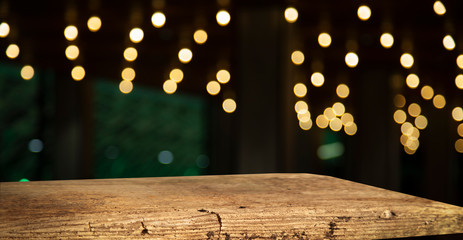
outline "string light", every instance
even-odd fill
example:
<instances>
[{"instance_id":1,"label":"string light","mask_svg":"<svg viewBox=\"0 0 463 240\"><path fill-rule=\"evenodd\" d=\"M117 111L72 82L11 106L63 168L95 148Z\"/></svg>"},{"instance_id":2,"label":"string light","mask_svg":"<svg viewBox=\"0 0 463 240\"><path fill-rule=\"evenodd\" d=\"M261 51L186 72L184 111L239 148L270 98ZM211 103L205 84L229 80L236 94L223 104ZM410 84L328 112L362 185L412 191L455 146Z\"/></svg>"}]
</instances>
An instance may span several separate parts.
<instances>
[{"instance_id":1,"label":"string light","mask_svg":"<svg viewBox=\"0 0 463 240\"><path fill-rule=\"evenodd\" d=\"M298 11L293 7L287 7L284 13L285 18L288 23L293 23L297 21L298 17Z\"/></svg>"},{"instance_id":2,"label":"string light","mask_svg":"<svg viewBox=\"0 0 463 240\"><path fill-rule=\"evenodd\" d=\"M161 12L156 12L152 15L151 19L152 25L157 28L160 28L164 26L166 22L166 16Z\"/></svg>"},{"instance_id":3,"label":"string light","mask_svg":"<svg viewBox=\"0 0 463 240\"><path fill-rule=\"evenodd\" d=\"M323 114L325 117L327 119L331 121L332 120L337 117L336 116L336 115L332 108L329 107L325 109L323 113Z\"/></svg>"},{"instance_id":4,"label":"string light","mask_svg":"<svg viewBox=\"0 0 463 240\"><path fill-rule=\"evenodd\" d=\"M192 60L193 54L191 50L187 48L184 48L180 50L178 54L179 61L185 64L190 62Z\"/></svg>"},{"instance_id":5,"label":"string light","mask_svg":"<svg viewBox=\"0 0 463 240\"><path fill-rule=\"evenodd\" d=\"M175 93L175 92L177 89L177 84L174 80L168 79L170 80L166 80L163 85L163 89L167 94L171 94Z\"/></svg>"},{"instance_id":6,"label":"string light","mask_svg":"<svg viewBox=\"0 0 463 240\"><path fill-rule=\"evenodd\" d=\"M394 121L398 124L403 124L406 120L407 116L405 112L404 111L399 109L400 110L396 110L393 115Z\"/></svg>"},{"instance_id":7,"label":"string light","mask_svg":"<svg viewBox=\"0 0 463 240\"><path fill-rule=\"evenodd\" d=\"M455 47L455 42L452 36L450 35L446 35L443 39L443 45L446 49L450 51L454 49Z\"/></svg>"},{"instance_id":8,"label":"string light","mask_svg":"<svg viewBox=\"0 0 463 240\"><path fill-rule=\"evenodd\" d=\"M296 103L294 107L294 108L296 112L296 113L300 114L304 114L304 113L308 112L308 105L305 101L301 100L297 102Z\"/></svg>"},{"instance_id":9,"label":"string light","mask_svg":"<svg viewBox=\"0 0 463 240\"><path fill-rule=\"evenodd\" d=\"M324 32L322 34L321 32L318 38L318 42L320 46L326 48L330 46L332 40L330 35L328 33Z\"/></svg>"},{"instance_id":10,"label":"string light","mask_svg":"<svg viewBox=\"0 0 463 240\"><path fill-rule=\"evenodd\" d=\"M312 120L310 119L307 121L299 121L299 125L301 129L306 130L306 131L311 129L313 124Z\"/></svg>"},{"instance_id":11,"label":"string light","mask_svg":"<svg viewBox=\"0 0 463 240\"><path fill-rule=\"evenodd\" d=\"M7 37L8 36L10 32L10 28L8 23L4 22L3 21L0 25L0 37L3 38Z\"/></svg>"},{"instance_id":12,"label":"string light","mask_svg":"<svg viewBox=\"0 0 463 240\"><path fill-rule=\"evenodd\" d=\"M297 97L303 98L302 97L306 96L307 92L307 88L305 84L301 83L297 83L297 85L296 83L293 89L294 93Z\"/></svg>"},{"instance_id":13,"label":"string light","mask_svg":"<svg viewBox=\"0 0 463 240\"><path fill-rule=\"evenodd\" d=\"M455 107L452 111L452 116L455 121L462 121L463 119L463 109L460 107Z\"/></svg>"},{"instance_id":14,"label":"string light","mask_svg":"<svg viewBox=\"0 0 463 240\"><path fill-rule=\"evenodd\" d=\"M228 11L224 10L220 10L216 15L216 18L217 22L220 26L224 26L228 25L231 19L231 17Z\"/></svg>"},{"instance_id":15,"label":"string light","mask_svg":"<svg viewBox=\"0 0 463 240\"><path fill-rule=\"evenodd\" d=\"M394 42L394 38L393 38L392 34L388 33L383 33L380 38L380 42L383 47L386 48L390 48L392 47Z\"/></svg>"},{"instance_id":16,"label":"string light","mask_svg":"<svg viewBox=\"0 0 463 240\"><path fill-rule=\"evenodd\" d=\"M136 60L138 56L138 52L135 48L131 47L129 47L125 49L123 54L126 61L127 61L131 62Z\"/></svg>"},{"instance_id":17,"label":"string light","mask_svg":"<svg viewBox=\"0 0 463 240\"><path fill-rule=\"evenodd\" d=\"M87 22L88 29L92 32L96 32L99 31L102 25L102 23L101 19L97 16L93 16L89 18Z\"/></svg>"},{"instance_id":18,"label":"string light","mask_svg":"<svg viewBox=\"0 0 463 240\"><path fill-rule=\"evenodd\" d=\"M121 73L121 76L123 80L130 81L131 81L135 78L136 74L135 70L133 68L127 67L126 69L125 67Z\"/></svg>"},{"instance_id":19,"label":"string light","mask_svg":"<svg viewBox=\"0 0 463 240\"><path fill-rule=\"evenodd\" d=\"M311 80L312 84L316 87L321 87L324 83L324 78L323 74L319 72L316 72L311 75Z\"/></svg>"},{"instance_id":20,"label":"string light","mask_svg":"<svg viewBox=\"0 0 463 240\"><path fill-rule=\"evenodd\" d=\"M75 45L71 45L66 48L65 53L66 57L70 60L74 60L78 58L80 52L78 47Z\"/></svg>"},{"instance_id":21,"label":"string light","mask_svg":"<svg viewBox=\"0 0 463 240\"><path fill-rule=\"evenodd\" d=\"M434 95L434 91L432 87L427 85L425 86L423 86L421 90L421 95L423 99L428 100L432 99Z\"/></svg>"},{"instance_id":22,"label":"string light","mask_svg":"<svg viewBox=\"0 0 463 240\"><path fill-rule=\"evenodd\" d=\"M413 89L417 88L420 82L419 77L415 74L411 73L413 74L409 74L406 78L406 83L409 88Z\"/></svg>"},{"instance_id":23,"label":"string light","mask_svg":"<svg viewBox=\"0 0 463 240\"><path fill-rule=\"evenodd\" d=\"M65 38L69 41L72 41L76 39L78 35L78 29L74 25L70 25L65 28L64 33Z\"/></svg>"},{"instance_id":24,"label":"string light","mask_svg":"<svg viewBox=\"0 0 463 240\"><path fill-rule=\"evenodd\" d=\"M395 95L393 100L394 104L397 108L401 108L405 106L406 102L406 100L404 96L400 94L396 94L398 95Z\"/></svg>"},{"instance_id":25,"label":"string light","mask_svg":"<svg viewBox=\"0 0 463 240\"><path fill-rule=\"evenodd\" d=\"M412 67L414 63L414 59L412 55L408 53L404 53L403 55L402 53L400 60L401 64L404 68L408 69Z\"/></svg>"},{"instance_id":26,"label":"string light","mask_svg":"<svg viewBox=\"0 0 463 240\"><path fill-rule=\"evenodd\" d=\"M334 103L332 107L333 111L337 117L338 117L342 116L345 112L345 108L344 104L340 103L341 102L338 102Z\"/></svg>"},{"instance_id":27,"label":"string light","mask_svg":"<svg viewBox=\"0 0 463 240\"><path fill-rule=\"evenodd\" d=\"M317 116L316 120L316 124L319 128L323 129L327 127L328 127L329 123L329 121L324 115L320 115L318 116Z\"/></svg>"},{"instance_id":28,"label":"string light","mask_svg":"<svg viewBox=\"0 0 463 240\"><path fill-rule=\"evenodd\" d=\"M428 121L426 117L422 115L420 115L415 118L415 125L418 129L422 130L426 128L428 123Z\"/></svg>"},{"instance_id":29,"label":"string light","mask_svg":"<svg viewBox=\"0 0 463 240\"><path fill-rule=\"evenodd\" d=\"M421 109L420 105L416 103L413 103L409 105L408 110L409 115L413 117L416 117L421 114Z\"/></svg>"},{"instance_id":30,"label":"string light","mask_svg":"<svg viewBox=\"0 0 463 240\"><path fill-rule=\"evenodd\" d=\"M346 54L345 59L346 65L351 68L353 68L357 66L359 62L359 59L357 54L353 52L350 52Z\"/></svg>"},{"instance_id":31,"label":"string light","mask_svg":"<svg viewBox=\"0 0 463 240\"><path fill-rule=\"evenodd\" d=\"M463 69L463 54L461 54L457 57L456 61L457 65L460 69Z\"/></svg>"},{"instance_id":32,"label":"string light","mask_svg":"<svg viewBox=\"0 0 463 240\"><path fill-rule=\"evenodd\" d=\"M81 66L76 66L72 69L71 74L72 78L76 81L81 81L85 76L85 69Z\"/></svg>"},{"instance_id":33,"label":"string light","mask_svg":"<svg viewBox=\"0 0 463 240\"><path fill-rule=\"evenodd\" d=\"M345 84L339 84L336 89L336 94L337 92L338 97L342 98L346 98L348 97L350 92L349 87Z\"/></svg>"},{"instance_id":34,"label":"string light","mask_svg":"<svg viewBox=\"0 0 463 240\"><path fill-rule=\"evenodd\" d=\"M223 69L222 69L217 72L216 77L218 81L219 82L223 84L224 84L228 83L231 77L230 73L227 70Z\"/></svg>"},{"instance_id":35,"label":"string light","mask_svg":"<svg viewBox=\"0 0 463 240\"><path fill-rule=\"evenodd\" d=\"M455 81L455 85L458 87L456 88L463 89L463 74L460 74L456 76Z\"/></svg>"},{"instance_id":36,"label":"string light","mask_svg":"<svg viewBox=\"0 0 463 240\"><path fill-rule=\"evenodd\" d=\"M463 137L463 123L462 123L460 124L459 124L457 128L457 132L460 137Z\"/></svg>"},{"instance_id":37,"label":"string light","mask_svg":"<svg viewBox=\"0 0 463 240\"><path fill-rule=\"evenodd\" d=\"M336 132L341 130L343 125L342 124L341 120L339 118L335 118L331 120L329 124L330 129Z\"/></svg>"},{"instance_id":38,"label":"string light","mask_svg":"<svg viewBox=\"0 0 463 240\"><path fill-rule=\"evenodd\" d=\"M130 93L133 89L133 83L131 81L123 80L122 80L119 85L119 88L122 93L126 94Z\"/></svg>"},{"instance_id":39,"label":"string light","mask_svg":"<svg viewBox=\"0 0 463 240\"><path fill-rule=\"evenodd\" d=\"M6 54L8 58L13 59L17 58L19 56L20 50L18 46L19 45L14 44L10 44L7 48L6 50Z\"/></svg>"},{"instance_id":40,"label":"string light","mask_svg":"<svg viewBox=\"0 0 463 240\"><path fill-rule=\"evenodd\" d=\"M457 152L462 153L463 153L463 139L458 139L455 143L455 148Z\"/></svg>"},{"instance_id":41,"label":"string light","mask_svg":"<svg viewBox=\"0 0 463 240\"><path fill-rule=\"evenodd\" d=\"M144 33L142 29L140 28L134 28L130 31L129 35L130 39L133 43L138 43L142 41L144 37Z\"/></svg>"},{"instance_id":42,"label":"string light","mask_svg":"<svg viewBox=\"0 0 463 240\"><path fill-rule=\"evenodd\" d=\"M222 105L223 109L226 113L233 113L236 109L236 103L233 99L229 98L224 100Z\"/></svg>"},{"instance_id":43,"label":"string light","mask_svg":"<svg viewBox=\"0 0 463 240\"><path fill-rule=\"evenodd\" d=\"M367 21L371 16L371 10L368 6L364 5L363 5L359 7L357 13L359 19L363 21Z\"/></svg>"},{"instance_id":44,"label":"string light","mask_svg":"<svg viewBox=\"0 0 463 240\"><path fill-rule=\"evenodd\" d=\"M33 67L29 65L24 65L26 66L23 66L20 73L21 77L25 80L29 80L33 78L34 76L34 69Z\"/></svg>"},{"instance_id":45,"label":"string light","mask_svg":"<svg viewBox=\"0 0 463 240\"><path fill-rule=\"evenodd\" d=\"M297 117L299 121L304 122L306 122L310 120L311 119L311 115L310 111L305 111L307 112L300 114L302 113L297 113Z\"/></svg>"},{"instance_id":46,"label":"string light","mask_svg":"<svg viewBox=\"0 0 463 240\"><path fill-rule=\"evenodd\" d=\"M293 63L293 64L297 65L301 65L304 61L305 59L304 55L301 51L297 50L295 52L294 50L292 54L291 55L291 59Z\"/></svg>"},{"instance_id":47,"label":"string light","mask_svg":"<svg viewBox=\"0 0 463 240\"><path fill-rule=\"evenodd\" d=\"M348 126L354 123L354 118L351 113L346 113L341 116L341 120L344 126Z\"/></svg>"},{"instance_id":48,"label":"string light","mask_svg":"<svg viewBox=\"0 0 463 240\"><path fill-rule=\"evenodd\" d=\"M357 129L358 129L356 124L353 122L349 125L344 126L344 130L346 134L352 136L356 134L357 133Z\"/></svg>"},{"instance_id":49,"label":"string light","mask_svg":"<svg viewBox=\"0 0 463 240\"><path fill-rule=\"evenodd\" d=\"M205 43L207 40L208 36L206 31L202 29L197 29L199 30L196 30L193 36L195 42L200 45Z\"/></svg>"},{"instance_id":50,"label":"string light","mask_svg":"<svg viewBox=\"0 0 463 240\"><path fill-rule=\"evenodd\" d=\"M210 81L206 86L206 88L207 92L211 95L216 95L220 92L221 88L220 84L216 81Z\"/></svg>"},{"instance_id":51,"label":"string light","mask_svg":"<svg viewBox=\"0 0 463 240\"><path fill-rule=\"evenodd\" d=\"M433 99L433 104L437 109L441 109L445 107L446 103L445 97L443 95L437 94L439 95L435 95Z\"/></svg>"},{"instance_id":52,"label":"string light","mask_svg":"<svg viewBox=\"0 0 463 240\"><path fill-rule=\"evenodd\" d=\"M172 70L171 71L169 74L170 79L175 81L176 83L180 83L183 79L184 78L184 74L182 70L177 68L176 68Z\"/></svg>"},{"instance_id":53,"label":"string light","mask_svg":"<svg viewBox=\"0 0 463 240\"><path fill-rule=\"evenodd\" d=\"M436 14L439 15L444 15L446 13L446 9L444 5L441 1L435 1L433 5L433 8Z\"/></svg>"}]
</instances>

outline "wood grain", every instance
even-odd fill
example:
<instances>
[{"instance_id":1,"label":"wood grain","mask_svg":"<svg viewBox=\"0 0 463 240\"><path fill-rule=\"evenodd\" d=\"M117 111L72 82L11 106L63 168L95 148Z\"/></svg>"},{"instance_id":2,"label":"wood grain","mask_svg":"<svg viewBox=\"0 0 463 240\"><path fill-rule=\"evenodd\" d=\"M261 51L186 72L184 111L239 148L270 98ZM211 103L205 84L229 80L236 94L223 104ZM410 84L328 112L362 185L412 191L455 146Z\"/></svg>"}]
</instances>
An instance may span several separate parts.
<instances>
[{"instance_id":1,"label":"wood grain","mask_svg":"<svg viewBox=\"0 0 463 240\"><path fill-rule=\"evenodd\" d=\"M91 180L45 181L30 182L0 183L0 239L89 239L93 238L112 239L295 239L375 239L430 235L463 233L463 208L331 177L308 174L257 174L253 175L237 175Z\"/></svg>"}]
</instances>

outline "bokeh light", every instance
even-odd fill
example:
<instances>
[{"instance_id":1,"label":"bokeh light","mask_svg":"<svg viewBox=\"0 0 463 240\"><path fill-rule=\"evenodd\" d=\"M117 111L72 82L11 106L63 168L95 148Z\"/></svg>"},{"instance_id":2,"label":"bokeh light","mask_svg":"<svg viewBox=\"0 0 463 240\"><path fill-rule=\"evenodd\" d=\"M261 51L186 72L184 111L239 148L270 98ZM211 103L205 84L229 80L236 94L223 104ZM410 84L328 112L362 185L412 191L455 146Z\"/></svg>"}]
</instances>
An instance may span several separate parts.
<instances>
[{"instance_id":1,"label":"bokeh light","mask_svg":"<svg viewBox=\"0 0 463 240\"><path fill-rule=\"evenodd\" d=\"M206 86L206 88L207 92L211 95L216 95L220 92L221 88L220 84L216 81L210 81Z\"/></svg>"},{"instance_id":2,"label":"bokeh light","mask_svg":"<svg viewBox=\"0 0 463 240\"><path fill-rule=\"evenodd\" d=\"M319 72L316 72L311 75L311 80L312 84L316 87L321 87L324 83L325 80L323 74Z\"/></svg>"},{"instance_id":3,"label":"bokeh light","mask_svg":"<svg viewBox=\"0 0 463 240\"><path fill-rule=\"evenodd\" d=\"M102 25L102 23L101 19L97 16L93 16L88 19L87 24L88 29L92 32L96 32L99 31Z\"/></svg>"},{"instance_id":4,"label":"bokeh light","mask_svg":"<svg viewBox=\"0 0 463 240\"><path fill-rule=\"evenodd\" d=\"M29 65L24 65L26 66L23 66L20 73L21 77L25 80L29 80L33 78L34 76L34 69L33 67Z\"/></svg>"},{"instance_id":5,"label":"bokeh light","mask_svg":"<svg viewBox=\"0 0 463 240\"><path fill-rule=\"evenodd\" d=\"M7 37L8 36L10 32L10 28L8 23L4 22L3 21L0 25L0 37L3 38Z\"/></svg>"},{"instance_id":6,"label":"bokeh light","mask_svg":"<svg viewBox=\"0 0 463 240\"><path fill-rule=\"evenodd\" d=\"M446 13L446 9L444 5L441 1L435 1L433 5L433 9L436 14L439 15L444 15Z\"/></svg>"},{"instance_id":7,"label":"bokeh light","mask_svg":"<svg viewBox=\"0 0 463 240\"><path fill-rule=\"evenodd\" d=\"M423 99L428 100L432 99L434 95L434 91L432 87L428 85L426 85L422 87L421 91L421 95Z\"/></svg>"},{"instance_id":8,"label":"bokeh light","mask_svg":"<svg viewBox=\"0 0 463 240\"><path fill-rule=\"evenodd\" d=\"M292 55L291 53L291 58L292 62L296 65L300 65L304 62L305 58L303 53L301 51L297 50L295 51L293 51Z\"/></svg>"},{"instance_id":9,"label":"bokeh light","mask_svg":"<svg viewBox=\"0 0 463 240\"><path fill-rule=\"evenodd\" d=\"M136 60L138 56L138 52L135 48L131 47L129 47L125 49L123 54L126 61L132 62L132 61Z\"/></svg>"},{"instance_id":10,"label":"bokeh light","mask_svg":"<svg viewBox=\"0 0 463 240\"><path fill-rule=\"evenodd\" d=\"M191 50L187 48L184 48L180 50L178 54L178 59L179 57L180 62L184 63L188 63L192 60L193 54Z\"/></svg>"},{"instance_id":11,"label":"bokeh light","mask_svg":"<svg viewBox=\"0 0 463 240\"><path fill-rule=\"evenodd\" d=\"M421 108L419 104L415 103L411 103L408 108L408 112L410 116L415 117L416 117L421 114Z\"/></svg>"},{"instance_id":12,"label":"bokeh light","mask_svg":"<svg viewBox=\"0 0 463 240\"><path fill-rule=\"evenodd\" d=\"M329 123L329 121L324 115L321 115L317 116L316 120L316 124L319 128L323 129L328 127Z\"/></svg>"},{"instance_id":13,"label":"bokeh light","mask_svg":"<svg viewBox=\"0 0 463 240\"><path fill-rule=\"evenodd\" d=\"M406 113L402 110L398 109L400 110L396 110L393 115L394 121L399 124L403 124L406 121L407 117Z\"/></svg>"},{"instance_id":14,"label":"bokeh light","mask_svg":"<svg viewBox=\"0 0 463 240\"><path fill-rule=\"evenodd\" d=\"M452 116L455 121L462 121L463 119L463 109L460 107L455 107L452 111Z\"/></svg>"},{"instance_id":15,"label":"bokeh light","mask_svg":"<svg viewBox=\"0 0 463 240\"><path fill-rule=\"evenodd\" d=\"M345 58L345 62L348 67L353 68L357 66L359 62L359 59L357 54L353 52L350 52L346 54Z\"/></svg>"},{"instance_id":16,"label":"bokeh light","mask_svg":"<svg viewBox=\"0 0 463 240\"><path fill-rule=\"evenodd\" d=\"M232 113L236 110L237 106L236 103L233 99L229 98L224 100L222 106L224 111L228 113Z\"/></svg>"},{"instance_id":17,"label":"bokeh light","mask_svg":"<svg viewBox=\"0 0 463 240\"><path fill-rule=\"evenodd\" d=\"M420 82L420 81L419 77L415 74L411 73L413 74L409 74L406 78L406 83L409 88L413 89L417 88Z\"/></svg>"},{"instance_id":18,"label":"bokeh light","mask_svg":"<svg viewBox=\"0 0 463 240\"><path fill-rule=\"evenodd\" d=\"M169 79L164 82L163 87L164 92L166 92L168 94L172 94L176 92L177 88L177 84L174 80L170 79Z\"/></svg>"},{"instance_id":19,"label":"bokeh light","mask_svg":"<svg viewBox=\"0 0 463 240\"><path fill-rule=\"evenodd\" d=\"M348 97L350 92L349 87L345 84L339 84L336 89L336 93L338 96L338 97L342 98L346 98Z\"/></svg>"},{"instance_id":20,"label":"bokeh light","mask_svg":"<svg viewBox=\"0 0 463 240\"><path fill-rule=\"evenodd\" d=\"M422 130L426 128L428 123L428 121L426 117L422 115L420 115L415 118L415 125L418 129Z\"/></svg>"},{"instance_id":21,"label":"bokeh light","mask_svg":"<svg viewBox=\"0 0 463 240\"><path fill-rule=\"evenodd\" d=\"M216 77L217 81L223 84L224 84L228 83L231 77L230 73L228 73L230 72L224 69L219 70L216 74Z\"/></svg>"},{"instance_id":22,"label":"bokeh light","mask_svg":"<svg viewBox=\"0 0 463 240\"><path fill-rule=\"evenodd\" d=\"M342 116L345 112L345 108L344 104L341 103L341 102L337 102L333 104L332 108L336 116L338 117Z\"/></svg>"},{"instance_id":23,"label":"bokeh light","mask_svg":"<svg viewBox=\"0 0 463 240\"><path fill-rule=\"evenodd\" d=\"M122 93L126 94L130 93L133 89L133 83L131 81L123 80L122 80L119 85L119 88Z\"/></svg>"},{"instance_id":24,"label":"bokeh light","mask_svg":"<svg viewBox=\"0 0 463 240\"><path fill-rule=\"evenodd\" d=\"M65 51L65 55L69 60L73 60L77 59L80 53L80 52L79 48L75 45L71 45L67 47Z\"/></svg>"},{"instance_id":25,"label":"bokeh light","mask_svg":"<svg viewBox=\"0 0 463 240\"><path fill-rule=\"evenodd\" d=\"M156 12L152 15L151 19L152 25L157 28L160 28L164 26L166 22L166 16L161 12Z\"/></svg>"},{"instance_id":26,"label":"bokeh light","mask_svg":"<svg viewBox=\"0 0 463 240\"><path fill-rule=\"evenodd\" d=\"M197 44L204 44L207 40L208 36L206 31L202 29L199 29L195 31L193 36L194 40Z\"/></svg>"},{"instance_id":27,"label":"bokeh light","mask_svg":"<svg viewBox=\"0 0 463 240\"><path fill-rule=\"evenodd\" d=\"M296 83L293 89L294 93L296 96L301 98L306 96L307 92L307 88L305 84L301 83L297 83L297 85Z\"/></svg>"},{"instance_id":28,"label":"bokeh light","mask_svg":"<svg viewBox=\"0 0 463 240\"><path fill-rule=\"evenodd\" d=\"M437 94L439 95L435 95L433 99L433 104L437 109L441 109L445 107L446 103L445 97L443 95Z\"/></svg>"},{"instance_id":29,"label":"bokeh light","mask_svg":"<svg viewBox=\"0 0 463 240\"><path fill-rule=\"evenodd\" d=\"M224 10L220 10L216 15L216 18L217 22L220 26L224 26L228 25L231 19L231 17L228 11Z\"/></svg>"},{"instance_id":30,"label":"bokeh light","mask_svg":"<svg viewBox=\"0 0 463 240\"><path fill-rule=\"evenodd\" d=\"M458 87L456 88L463 89L463 74L458 74L455 79L455 85Z\"/></svg>"},{"instance_id":31,"label":"bokeh light","mask_svg":"<svg viewBox=\"0 0 463 240\"><path fill-rule=\"evenodd\" d=\"M457 66L461 69L463 69L463 54L460 54L456 59Z\"/></svg>"},{"instance_id":32,"label":"bokeh light","mask_svg":"<svg viewBox=\"0 0 463 240\"><path fill-rule=\"evenodd\" d=\"M76 81L81 81L85 76L85 69L81 66L76 66L72 69L71 74L72 78Z\"/></svg>"},{"instance_id":33,"label":"bokeh light","mask_svg":"<svg viewBox=\"0 0 463 240\"><path fill-rule=\"evenodd\" d=\"M397 108L401 108L405 106L406 102L406 100L404 96L400 94L396 94L398 95L395 95L393 100L394 104Z\"/></svg>"},{"instance_id":34,"label":"bokeh light","mask_svg":"<svg viewBox=\"0 0 463 240\"><path fill-rule=\"evenodd\" d=\"M7 57L11 59L14 59L18 57L20 52L19 46L15 44L10 44L7 48L5 52Z\"/></svg>"},{"instance_id":35,"label":"bokeh light","mask_svg":"<svg viewBox=\"0 0 463 240\"><path fill-rule=\"evenodd\" d=\"M412 67L414 63L414 59L412 55L409 53L405 53L401 55L400 60L401 65L405 68L408 69Z\"/></svg>"},{"instance_id":36,"label":"bokeh light","mask_svg":"<svg viewBox=\"0 0 463 240\"><path fill-rule=\"evenodd\" d=\"M301 100L297 102L296 103L294 107L294 108L296 112L296 113L300 114L304 114L304 113L308 112L308 105L305 101Z\"/></svg>"},{"instance_id":37,"label":"bokeh light","mask_svg":"<svg viewBox=\"0 0 463 240\"><path fill-rule=\"evenodd\" d=\"M131 81L135 78L136 74L135 70L133 68L127 67L122 70L121 75L122 79L127 81Z\"/></svg>"},{"instance_id":38,"label":"bokeh light","mask_svg":"<svg viewBox=\"0 0 463 240\"><path fill-rule=\"evenodd\" d=\"M455 143L455 150L460 153L463 153L463 139L458 139Z\"/></svg>"},{"instance_id":39,"label":"bokeh light","mask_svg":"<svg viewBox=\"0 0 463 240\"><path fill-rule=\"evenodd\" d=\"M318 37L318 42L320 46L326 48L330 46L331 45L331 41L332 41L331 37L328 33L324 32L322 33L320 33Z\"/></svg>"},{"instance_id":40,"label":"bokeh light","mask_svg":"<svg viewBox=\"0 0 463 240\"><path fill-rule=\"evenodd\" d=\"M443 39L443 45L445 48L446 49L450 51L454 49L455 47L455 42L452 36L450 35L446 35Z\"/></svg>"},{"instance_id":41,"label":"bokeh light","mask_svg":"<svg viewBox=\"0 0 463 240\"><path fill-rule=\"evenodd\" d=\"M285 18L288 23L293 23L297 21L298 17L298 12L295 8L291 7L287 7L284 13Z\"/></svg>"},{"instance_id":42,"label":"bokeh light","mask_svg":"<svg viewBox=\"0 0 463 240\"><path fill-rule=\"evenodd\" d=\"M371 16L371 10L368 6L364 5L363 5L359 7L357 11L358 18L363 21L367 21Z\"/></svg>"},{"instance_id":43,"label":"bokeh light","mask_svg":"<svg viewBox=\"0 0 463 240\"><path fill-rule=\"evenodd\" d=\"M390 48L392 47L394 43L394 39L392 35L393 34L387 33L383 33L380 38L380 41L381 45L385 48Z\"/></svg>"},{"instance_id":44,"label":"bokeh light","mask_svg":"<svg viewBox=\"0 0 463 240\"><path fill-rule=\"evenodd\" d=\"M169 77L170 79L175 81L176 83L180 83L183 79L184 78L184 74L182 70L177 68L170 70Z\"/></svg>"},{"instance_id":45,"label":"bokeh light","mask_svg":"<svg viewBox=\"0 0 463 240\"><path fill-rule=\"evenodd\" d=\"M138 43L142 41L144 37L144 33L142 29L140 28L134 28L130 31L129 35L130 39L133 43Z\"/></svg>"},{"instance_id":46,"label":"bokeh light","mask_svg":"<svg viewBox=\"0 0 463 240\"><path fill-rule=\"evenodd\" d=\"M351 124L347 125L344 126L344 130L346 134L351 136L356 134L357 133L357 129L358 129L356 124L353 121Z\"/></svg>"},{"instance_id":47,"label":"bokeh light","mask_svg":"<svg viewBox=\"0 0 463 240\"><path fill-rule=\"evenodd\" d=\"M77 27L73 25L70 25L65 28L64 33L65 38L69 41L72 41L76 39L78 35L78 31Z\"/></svg>"}]
</instances>

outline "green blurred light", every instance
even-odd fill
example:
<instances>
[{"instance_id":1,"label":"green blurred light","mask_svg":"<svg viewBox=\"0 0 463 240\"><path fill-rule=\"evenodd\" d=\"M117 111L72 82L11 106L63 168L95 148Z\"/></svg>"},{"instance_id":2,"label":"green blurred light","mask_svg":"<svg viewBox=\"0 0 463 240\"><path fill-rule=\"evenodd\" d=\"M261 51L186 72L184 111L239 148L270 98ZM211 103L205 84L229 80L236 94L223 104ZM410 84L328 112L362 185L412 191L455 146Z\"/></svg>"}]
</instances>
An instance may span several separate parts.
<instances>
[{"instance_id":1,"label":"green blurred light","mask_svg":"<svg viewBox=\"0 0 463 240\"><path fill-rule=\"evenodd\" d=\"M28 182L30 181L26 178L23 178L18 181L20 182Z\"/></svg>"}]
</instances>

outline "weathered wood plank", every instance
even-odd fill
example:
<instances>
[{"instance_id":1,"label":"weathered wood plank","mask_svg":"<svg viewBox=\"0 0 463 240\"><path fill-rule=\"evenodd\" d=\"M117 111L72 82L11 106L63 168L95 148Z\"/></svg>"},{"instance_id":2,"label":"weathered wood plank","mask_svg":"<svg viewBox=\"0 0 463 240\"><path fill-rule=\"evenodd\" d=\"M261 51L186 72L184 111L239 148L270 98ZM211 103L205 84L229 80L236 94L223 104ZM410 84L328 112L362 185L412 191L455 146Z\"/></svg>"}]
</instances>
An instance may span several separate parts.
<instances>
[{"instance_id":1,"label":"weathered wood plank","mask_svg":"<svg viewBox=\"0 0 463 240\"><path fill-rule=\"evenodd\" d=\"M0 183L0 239L62 238L87 239L96 237L110 239L250 239L368 239L463 233L463 208L331 177L307 174L259 174L255 175L240 175L91 180L47 181L12 183Z\"/></svg>"}]
</instances>

